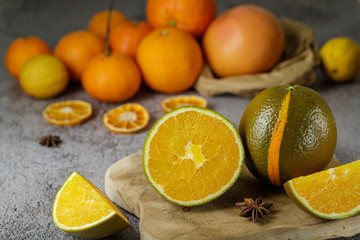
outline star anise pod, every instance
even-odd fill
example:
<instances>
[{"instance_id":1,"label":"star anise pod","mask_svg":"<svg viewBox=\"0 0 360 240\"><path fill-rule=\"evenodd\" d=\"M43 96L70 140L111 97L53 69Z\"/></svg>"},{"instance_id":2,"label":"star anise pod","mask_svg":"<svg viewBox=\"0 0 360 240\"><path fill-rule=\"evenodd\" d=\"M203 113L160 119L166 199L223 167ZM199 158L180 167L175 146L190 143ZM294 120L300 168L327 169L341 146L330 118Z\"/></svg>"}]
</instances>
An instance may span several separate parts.
<instances>
[{"instance_id":1,"label":"star anise pod","mask_svg":"<svg viewBox=\"0 0 360 240\"><path fill-rule=\"evenodd\" d=\"M261 219L262 218L266 215L270 213L269 208L274 204L272 203L266 202L262 202L262 198L258 197L255 201L253 199L249 198L244 198L244 202L237 202L235 205L241 210L240 215L240 216L245 217L252 217L252 221L255 223L257 222L259 215Z\"/></svg>"},{"instance_id":2,"label":"star anise pod","mask_svg":"<svg viewBox=\"0 0 360 240\"><path fill-rule=\"evenodd\" d=\"M42 145L49 147L55 147L62 142L62 141L59 136L55 136L49 135L48 136L44 136L40 138L39 143Z\"/></svg>"},{"instance_id":3,"label":"star anise pod","mask_svg":"<svg viewBox=\"0 0 360 240\"><path fill-rule=\"evenodd\" d=\"M190 210L190 208L188 207L182 207L182 210L185 212L189 212Z\"/></svg>"}]
</instances>

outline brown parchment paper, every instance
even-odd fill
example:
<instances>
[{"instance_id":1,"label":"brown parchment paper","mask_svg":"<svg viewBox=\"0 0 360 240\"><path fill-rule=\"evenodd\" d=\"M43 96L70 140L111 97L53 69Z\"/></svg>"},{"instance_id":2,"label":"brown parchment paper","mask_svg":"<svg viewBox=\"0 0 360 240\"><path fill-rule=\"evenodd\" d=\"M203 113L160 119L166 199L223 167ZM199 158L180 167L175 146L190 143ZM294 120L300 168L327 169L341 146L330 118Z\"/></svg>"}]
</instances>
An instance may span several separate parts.
<instances>
[{"instance_id":1,"label":"brown parchment paper","mask_svg":"<svg viewBox=\"0 0 360 240\"><path fill-rule=\"evenodd\" d=\"M286 84L311 85L316 81L316 75L313 69L320 64L317 46L315 42L313 29L304 23L286 18L280 20L284 28L286 41L283 56L270 72L247 75L243 75L221 78L216 78L210 68L208 64L205 63L202 71L194 87L200 94L206 97L218 95L227 93L245 97L252 97L261 91L269 87Z\"/></svg>"}]
</instances>

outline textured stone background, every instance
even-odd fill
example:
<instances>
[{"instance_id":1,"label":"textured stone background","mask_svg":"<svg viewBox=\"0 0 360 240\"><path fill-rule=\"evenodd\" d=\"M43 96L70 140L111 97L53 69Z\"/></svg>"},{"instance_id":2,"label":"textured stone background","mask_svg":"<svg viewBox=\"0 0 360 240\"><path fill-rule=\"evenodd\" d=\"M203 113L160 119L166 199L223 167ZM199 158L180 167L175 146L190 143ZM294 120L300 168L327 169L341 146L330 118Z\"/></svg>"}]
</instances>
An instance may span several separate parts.
<instances>
[{"instance_id":1,"label":"textured stone background","mask_svg":"<svg viewBox=\"0 0 360 240\"><path fill-rule=\"evenodd\" d=\"M70 31L86 28L89 18L99 10L106 9L109 1L89 0L0 0L0 161L0 239L75 239L69 235L56 228L51 219L51 209L54 196L61 185L72 171L77 171L104 191L104 175L108 167L118 160L133 153L141 151L147 133L156 120L163 115L160 105L161 100L168 95L153 92L144 87L131 101L143 104L149 111L152 120L144 132L132 135L111 134L103 125L101 120L103 114L119 104L106 104L95 100L85 93L81 86L71 85L61 96L48 100L36 100L25 95L16 81L6 71L3 60L7 48L11 41L20 36L33 35L38 36L46 41L53 47L61 37ZM218 13L233 6L249 2L261 5L275 13L279 17L287 17L304 22L313 27L316 33L316 40L320 47L327 39L338 36L347 36L360 43L360 4L356 1L321 0L317 1L306 0L300 1L262 0L252 1L218 0ZM352 83L342 84L329 84L318 70L318 81L313 87L325 98L333 112L338 126L338 142L335 154L341 162L345 163L360 159L360 130L359 126L360 112L360 75ZM43 120L41 113L45 106L53 102L68 99L81 99L91 103L94 110L93 117L86 123L72 127L59 127L50 125ZM237 126L243 112L250 100L229 95L208 98L210 108L222 114ZM145 0L119 1L114 6L125 13L129 19L145 19ZM139 239L138 224L139 220L131 214L124 212L133 225L121 233L108 239ZM65 141L57 148L47 148L39 145L38 140L41 136L49 134L59 135ZM196 93L192 90L186 93Z\"/></svg>"}]
</instances>

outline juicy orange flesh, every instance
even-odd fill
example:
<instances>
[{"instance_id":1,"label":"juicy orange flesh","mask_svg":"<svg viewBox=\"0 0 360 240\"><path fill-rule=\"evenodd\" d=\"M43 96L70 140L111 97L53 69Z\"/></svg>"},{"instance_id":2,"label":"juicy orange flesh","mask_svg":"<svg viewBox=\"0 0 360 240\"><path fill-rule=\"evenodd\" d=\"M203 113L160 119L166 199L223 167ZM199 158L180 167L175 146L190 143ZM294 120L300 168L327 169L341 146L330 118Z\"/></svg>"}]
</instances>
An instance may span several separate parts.
<instances>
[{"instance_id":1,"label":"juicy orange flesh","mask_svg":"<svg viewBox=\"0 0 360 240\"><path fill-rule=\"evenodd\" d=\"M142 125L146 124L148 118L143 109L135 105L127 104L122 107L118 108L116 108L110 112L107 116L107 123L117 128L121 128L132 129Z\"/></svg>"},{"instance_id":2,"label":"juicy orange flesh","mask_svg":"<svg viewBox=\"0 0 360 240\"><path fill-rule=\"evenodd\" d=\"M164 104L165 104L166 108L167 108L170 110L177 109L175 108L186 106L194 106L205 107L205 102L202 100L194 96L190 96L192 97L179 97L167 100Z\"/></svg>"},{"instance_id":3,"label":"juicy orange flesh","mask_svg":"<svg viewBox=\"0 0 360 240\"><path fill-rule=\"evenodd\" d=\"M126 218L99 189L80 175L76 174L66 185L62 190L57 203L56 212L56 217L60 223L68 227L79 227L96 222L114 212L114 211L124 219Z\"/></svg>"},{"instance_id":4,"label":"juicy orange flesh","mask_svg":"<svg viewBox=\"0 0 360 240\"><path fill-rule=\"evenodd\" d=\"M296 192L300 197L305 198L311 207L320 212L328 214L337 213L337 214L347 212L359 206L360 202L360 160L331 169L303 177L296 178L292 180L293 186Z\"/></svg>"},{"instance_id":5,"label":"juicy orange flesh","mask_svg":"<svg viewBox=\"0 0 360 240\"><path fill-rule=\"evenodd\" d=\"M159 127L150 144L149 151L148 169L151 176L156 183L162 186L165 194L173 199L181 201L189 201L203 199L218 191L225 185L229 183L235 172L239 167L240 152L234 135L225 123L213 117L194 111L180 114L170 117Z\"/></svg>"},{"instance_id":6,"label":"juicy orange flesh","mask_svg":"<svg viewBox=\"0 0 360 240\"><path fill-rule=\"evenodd\" d=\"M280 169L279 165L280 153L280 149L285 126L287 120L290 97L291 91L288 91L283 100L280 111L280 114L276 121L268 151L268 174L269 178L273 185L280 186Z\"/></svg>"},{"instance_id":7,"label":"juicy orange flesh","mask_svg":"<svg viewBox=\"0 0 360 240\"><path fill-rule=\"evenodd\" d=\"M45 114L51 119L53 119L57 121L68 121L77 120L81 118L89 113L89 108L85 105L80 103L74 102L70 102L72 103L64 103L54 104L49 108L45 110Z\"/></svg>"}]
</instances>

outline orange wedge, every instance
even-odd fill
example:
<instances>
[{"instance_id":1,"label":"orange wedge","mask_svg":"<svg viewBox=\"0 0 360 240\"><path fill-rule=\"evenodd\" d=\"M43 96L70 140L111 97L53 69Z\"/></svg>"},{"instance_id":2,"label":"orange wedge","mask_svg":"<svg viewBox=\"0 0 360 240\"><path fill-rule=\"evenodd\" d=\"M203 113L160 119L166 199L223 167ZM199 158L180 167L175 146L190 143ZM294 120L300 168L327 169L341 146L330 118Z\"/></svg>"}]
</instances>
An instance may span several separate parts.
<instances>
[{"instance_id":1,"label":"orange wedge","mask_svg":"<svg viewBox=\"0 0 360 240\"><path fill-rule=\"evenodd\" d=\"M53 204L52 215L54 223L62 230L79 237L86 238L101 238L109 236L130 226L130 224L124 215L119 210L99 189L86 179L74 171L64 183L57 193Z\"/></svg>"},{"instance_id":2,"label":"orange wedge","mask_svg":"<svg viewBox=\"0 0 360 240\"><path fill-rule=\"evenodd\" d=\"M217 198L229 189L238 178L243 165L244 157L244 149L238 132L235 126L229 121L219 114L211 110L204 108L187 106L178 108L166 114L156 122L150 131L145 142L143 150L143 166L145 174L148 180L157 192L166 199L176 204L183 206L194 206L204 204Z\"/></svg>"},{"instance_id":3,"label":"orange wedge","mask_svg":"<svg viewBox=\"0 0 360 240\"><path fill-rule=\"evenodd\" d=\"M326 219L338 219L350 217L360 212L360 160L344 165L302 177L295 178L289 181L284 184L285 189L289 197L301 208L305 211L318 217Z\"/></svg>"},{"instance_id":4,"label":"orange wedge","mask_svg":"<svg viewBox=\"0 0 360 240\"><path fill-rule=\"evenodd\" d=\"M164 99L161 103L162 108L165 113L167 113L179 107L188 106L196 106L206 108L207 106L207 100L201 97L194 95L177 95L179 96L169 97Z\"/></svg>"},{"instance_id":5,"label":"orange wedge","mask_svg":"<svg viewBox=\"0 0 360 240\"><path fill-rule=\"evenodd\" d=\"M117 133L131 133L139 131L147 126L150 118L148 113L146 109L142 105L134 103L129 103L120 106L111 110L105 114L104 114L103 118L103 122L106 127L111 131Z\"/></svg>"},{"instance_id":6,"label":"orange wedge","mask_svg":"<svg viewBox=\"0 0 360 240\"><path fill-rule=\"evenodd\" d=\"M90 104L84 101L78 100L71 100L67 101L56 102L49 105L43 110L43 116L47 122L56 125L63 125L70 126L79 124L89 119L92 113L92 108Z\"/></svg>"}]
</instances>

